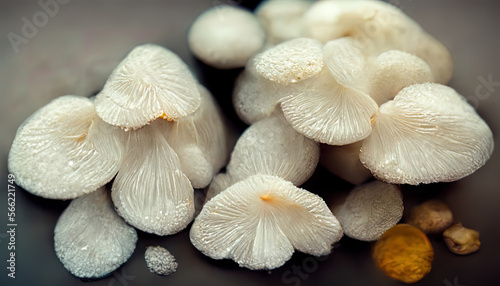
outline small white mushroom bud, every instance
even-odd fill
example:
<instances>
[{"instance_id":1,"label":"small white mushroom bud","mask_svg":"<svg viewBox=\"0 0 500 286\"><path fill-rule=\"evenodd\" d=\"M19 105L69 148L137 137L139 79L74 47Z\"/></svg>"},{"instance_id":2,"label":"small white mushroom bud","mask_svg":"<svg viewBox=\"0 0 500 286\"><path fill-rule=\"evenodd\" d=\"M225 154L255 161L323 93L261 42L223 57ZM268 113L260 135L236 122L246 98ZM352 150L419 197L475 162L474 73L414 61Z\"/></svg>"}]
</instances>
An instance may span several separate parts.
<instances>
[{"instance_id":1,"label":"small white mushroom bud","mask_svg":"<svg viewBox=\"0 0 500 286\"><path fill-rule=\"evenodd\" d=\"M141 230L159 235L167 235L176 233L185 228L192 221L194 214L194 190L189 180L182 171L180 162L177 155L167 142L162 124L169 124L165 121L155 120L149 125L137 130L128 132L128 138L124 160L112 186L112 198L117 211L128 223Z\"/></svg>"},{"instance_id":2,"label":"small white mushroom bud","mask_svg":"<svg viewBox=\"0 0 500 286\"><path fill-rule=\"evenodd\" d=\"M95 103L97 113L104 121L112 125L118 126L126 130L139 128L160 117L172 120L176 120L191 114L197 110L201 101L200 93L196 81L186 65L178 56L169 50L153 44L144 44L133 49L112 73L100 93L96 96Z\"/></svg>"},{"instance_id":3,"label":"small white mushroom bud","mask_svg":"<svg viewBox=\"0 0 500 286\"><path fill-rule=\"evenodd\" d=\"M190 233L190 240L196 248L206 255L214 259L231 258L241 266L254 270L267 269L274 269L284 264L292 255L295 249L305 253L317 256L329 254L332 248L332 244L338 241L342 235L342 230L337 220L320 197L305 190L297 188L293 184L278 177L265 175L255 175L233 185L212 199L205 205L193 224Z\"/></svg>"},{"instance_id":4,"label":"small white mushroom bud","mask_svg":"<svg viewBox=\"0 0 500 286\"><path fill-rule=\"evenodd\" d=\"M8 168L16 177L16 183L30 192L41 197L55 199L71 199L93 191L109 182L117 173L122 157L122 151L121 130L105 123L97 116L92 100L82 97L67 95L55 99L28 118L19 128L10 151L8 161Z\"/></svg>"},{"instance_id":5,"label":"small white mushroom bud","mask_svg":"<svg viewBox=\"0 0 500 286\"><path fill-rule=\"evenodd\" d=\"M145 252L145 259L147 267L150 271L156 274L161 275L169 275L177 271L178 264L176 261L174 256L166 249L160 246L148 246Z\"/></svg>"},{"instance_id":6,"label":"small white mushroom bud","mask_svg":"<svg viewBox=\"0 0 500 286\"><path fill-rule=\"evenodd\" d=\"M207 64L214 67L224 69L243 67L251 56L258 52L263 47L266 37L266 33L264 28L254 14L242 8L228 5L221 5L212 8L206 11L196 18L188 32L188 40L189 46L194 55Z\"/></svg>"},{"instance_id":7,"label":"small white mushroom bud","mask_svg":"<svg viewBox=\"0 0 500 286\"><path fill-rule=\"evenodd\" d=\"M433 83L426 83L412 85L401 90L394 99L382 105L374 121L372 133L363 142L360 154L360 160L378 179L391 183L417 185L421 183L448 182L460 179L472 173L482 166L490 157L494 147L492 132L487 125L461 95L449 87Z\"/></svg>"},{"instance_id":8,"label":"small white mushroom bud","mask_svg":"<svg viewBox=\"0 0 500 286\"><path fill-rule=\"evenodd\" d=\"M344 203L334 212L340 222L345 235L358 240L367 241L375 241L386 231L398 223L403 214L403 205L402 194L397 186L384 183L380 181L375 181L355 187L349 194Z\"/></svg>"},{"instance_id":9,"label":"small white mushroom bud","mask_svg":"<svg viewBox=\"0 0 500 286\"><path fill-rule=\"evenodd\" d=\"M137 240L137 234L135 229L127 224L116 214L107 190L103 187L96 191L73 200L59 218L54 231L54 243L56 255L68 271L80 278L99 278L107 275L127 261L134 251Z\"/></svg>"}]
</instances>

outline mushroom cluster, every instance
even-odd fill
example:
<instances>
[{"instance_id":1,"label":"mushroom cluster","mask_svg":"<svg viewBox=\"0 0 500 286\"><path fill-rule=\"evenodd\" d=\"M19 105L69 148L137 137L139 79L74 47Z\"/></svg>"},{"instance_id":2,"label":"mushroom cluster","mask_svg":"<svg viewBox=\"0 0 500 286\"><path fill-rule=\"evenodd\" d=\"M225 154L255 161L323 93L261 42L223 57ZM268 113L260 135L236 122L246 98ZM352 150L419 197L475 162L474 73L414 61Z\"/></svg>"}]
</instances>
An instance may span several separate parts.
<instances>
[{"instance_id":1,"label":"mushroom cluster","mask_svg":"<svg viewBox=\"0 0 500 286\"><path fill-rule=\"evenodd\" d=\"M206 11L195 20L188 33L189 49L204 63L222 69L245 67L236 80L232 99L237 115L249 125L235 144L220 110L210 92L198 83L186 64L170 50L154 44L146 44L135 47L112 72L102 90L93 98L70 95L58 97L29 117L19 128L9 153L8 166L20 186L33 194L50 199L74 199L59 218L54 237L56 255L70 272L79 278L100 278L115 270L131 256L137 241L136 229L161 236L177 233L194 221L190 230L190 242L202 253L214 259L233 259L239 266L254 270L276 269L290 259L295 250L316 256L327 255L343 235L362 241L376 241L374 258L381 269L396 279L413 283L429 273L434 253L424 232L410 225L397 225L403 214L403 197L399 184L414 185L455 181L471 174L486 163L494 148L493 135L488 126L462 96L446 84L452 76L453 66L449 51L400 10L382 1L292 1L274 0L262 2L254 12L223 4ZM336 201L329 207L321 197L300 187L314 174L319 162L330 172L355 185L345 199ZM169 275L177 270L175 258L162 246L146 249L145 258L149 270L160 275ZM463 254L478 250L478 232L451 227L444 235L448 245ZM433 210L423 215L415 214L409 223L428 228L428 232L442 231L451 224L452 214ZM205 203L195 219L194 189L207 188ZM444 220L426 224L430 216ZM417 258L408 260L395 252L400 252ZM416 240L423 251L411 247Z\"/></svg>"},{"instance_id":2,"label":"mushroom cluster","mask_svg":"<svg viewBox=\"0 0 500 286\"><path fill-rule=\"evenodd\" d=\"M80 278L98 278L110 273L128 259L134 249L137 238L132 226L143 231L161 235L173 234L185 228L194 218L194 188L204 188L211 182L212 178L226 162L231 148L232 137L211 94L197 82L187 67L177 55L165 48L151 44L144 44L133 49L111 74L102 91L92 98L68 95L57 98L28 118L18 130L9 154L8 168L16 177L18 184L33 194L49 199L75 199L60 218L55 231L55 245L58 256L68 270ZM104 186L114 178L110 196Z\"/></svg>"}]
</instances>

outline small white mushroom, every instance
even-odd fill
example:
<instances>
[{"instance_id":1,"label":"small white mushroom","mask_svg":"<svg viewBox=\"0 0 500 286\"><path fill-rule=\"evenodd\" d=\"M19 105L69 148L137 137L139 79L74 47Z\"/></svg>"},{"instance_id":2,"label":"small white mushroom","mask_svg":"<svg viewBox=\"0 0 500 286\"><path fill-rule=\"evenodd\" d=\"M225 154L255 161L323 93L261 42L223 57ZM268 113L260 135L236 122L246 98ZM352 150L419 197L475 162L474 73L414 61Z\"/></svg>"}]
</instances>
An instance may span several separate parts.
<instances>
[{"instance_id":1,"label":"small white mushroom","mask_svg":"<svg viewBox=\"0 0 500 286\"><path fill-rule=\"evenodd\" d=\"M401 90L394 99L382 105L374 121L372 133L363 142L360 155L360 160L378 179L391 183L416 185L421 183L448 182L460 179L472 173L482 166L490 157L494 147L492 132L487 125L461 95L449 87L433 83L426 83L412 85Z\"/></svg>"},{"instance_id":2,"label":"small white mushroom","mask_svg":"<svg viewBox=\"0 0 500 286\"><path fill-rule=\"evenodd\" d=\"M434 82L434 76L428 64L422 59L414 55L402 51L394 50L381 53L371 64L373 67L370 75L371 79L371 84L367 93L376 101L379 106L388 101L393 99L398 92L404 88L413 84L429 82Z\"/></svg>"},{"instance_id":3,"label":"small white mushroom","mask_svg":"<svg viewBox=\"0 0 500 286\"><path fill-rule=\"evenodd\" d=\"M298 186L304 183L313 173L317 165L319 158L319 147L317 143L295 131L289 124L278 109L272 115L253 124L240 136L231 155L231 159L226 168L226 174L220 174L213 180L217 183L210 187L207 196L208 200L231 185L248 177L257 174L263 174L277 176L293 183Z\"/></svg>"},{"instance_id":4,"label":"small white mushroom","mask_svg":"<svg viewBox=\"0 0 500 286\"><path fill-rule=\"evenodd\" d=\"M367 241L375 241L387 230L396 225L403 215L403 207L402 194L397 186L384 183L380 181L375 181L355 187L349 194L344 202L335 212L345 234L350 237L358 240Z\"/></svg>"},{"instance_id":5,"label":"small white mushroom","mask_svg":"<svg viewBox=\"0 0 500 286\"><path fill-rule=\"evenodd\" d=\"M297 0L269 0L261 2L255 10L255 14L264 26L267 32L267 42L272 45L275 45L290 39L302 37L304 26L302 15L308 10L312 3L312 1Z\"/></svg>"},{"instance_id":6,"label":"small white mushroom","mask_svg":"<svg viewBox=\"0 0 500 286\"><path fill-rule=\"evenodd\" d=\"M316 141L332 145L342 145L354 143L367 137L371 131L371 120L377 111L378 107L375 101L367 94L359 90L343 86L333 79L332 76L328 70L324 70L318 79L307 83L310 85L286 97L281 100L281 107L286 118L295 130Z\"/></svg>"},{"instance_id":7,"label":"small white mushroom","mask_svg":"<svg viewBox=\"0 0 500 286\"><path fill-rule=\"evenodd\" d=\"M56 255L68 271L80 278L99 278L107 275L127 261L134 251L137 240L137 234L135 229L124 222L115 212L107 190L103 186L96 191L73 200L59 218L54 231L54 243Z\"/></svg>"},{"instance_id":8,"label":"small white mushroom","mask_svg":"<svg viewBox=\"0 0 500 286\"><path fill-rule=\"evenodd\" d=\"M338 241L342 235L342 230L337 220L320 197L305 190L297 188L291 183L275 176L261 175L255 175L233 185L209 201L195 220L190 232L190 240L196 248L206 255L214 259L231 258L241 266L254 270L265 269L274 269L284 264L292 255L295 249L305 253L317 256L329 254L332 248L332 244Z\"/></svg>"},{"instance_id":9,"label":"small white mushroom","mask_svg":"<svg viewBox=\"0 0 500 286\"><path fill-rule=\"evenodd\" d=\"M182 170L189 179L195 188L203 188L207 186L215 175L226 163L229 157L230 152L234 140L227 127L221 112L210 92L200 85L199 86L200 92L202 99L200 107L196 112L186 117L172 122L168 122L160 125L165 127L164 132L168 142L179 158Z\"/></svg>"},{"instance_id":10,"label":"small white mushroom","mask_svg":"<svg viewBox=\"0 0 500 286\"><path fill-rule=\"evenodd\" d=\"M100 93L96 96L95 103L97 113L104 121L112 125L118 126L126 130L139 128L160 117L172 120L176 120L191 114L197 110L201 101L200 95L196 81L188 68L176 54L160 46L149 44L144 44L133 49L112 73Z\"/></svg>"},{"instance_id":11,"label":"small white mushroom","mask_svg":"<svg viewBox=\"0 0 500 286\"><path fill-rule=\"evenodd\" d=\"M336 146L324 144L321 144L320 148L321 150L320 163L333 174L350 183L356 185L363 183L372 176L371 172L360 162L359 155L362 144L362 140L358 142L341 146Z\"/></svg>"},{"instance_id":12,"label":"small white mushroom","mask_svg":"<svg viewBox=\"0 0 500 286\"><path fill-rule=\"evenodd\" d=\"M156 274L161 275L169 275L177 271L178 264L176 261L174 256L166 249L160 246L148 246L145 252L145 259L147 267L150 271Z\"/></svg>"},{"instance_id":13,"label":"small white mushroom","mask_svg":"<svg viewBox=\"0 0 500 286\"><path fill-rule=\"evenodd\" d=\"M192 221L194 214L194 205L193 201L194 191L190 181L182 171L178 156L170 146L167 141L161 125L170 123L162 120L155 120L149 125L135 131L129 131L124 160L112 186L112 198L117 211L128 223L141 230L159 235L167 235L175 233L185 228Z\"/></svg>"},{"instance_id":14,"label":"small white mushroom","mask_svg":"<svg viewBox=\"0 0 500 286\"><path fill-rule=\"evenodd\" d=\"M188 40L189 46L194 55L207 64L217 68L225 69L243 67L251 56L258 52L263 47L266 37L266 33L263 27L255 16L250 12L242 8L228 5L221 5L212 8L206 11L196 18L191 27L188 33Z\"/></svg>"},{"instance_id":15,"label":"small white mushroom","mask_svg":"<svg viewBox=\"0 0 500 286\"><path fill-rule=\"evenodd\" d=\"M105 123L97 116L92 100L82 97L67 95L55 99L28 118L19 128L10 151L8 161L8 168L16 177L16 183L30 192L41 197L56 199L71 199L93 191L109 182L117 173L121 161L123 148L120 138L120 130Z\"/></svg>"}]
</instances>

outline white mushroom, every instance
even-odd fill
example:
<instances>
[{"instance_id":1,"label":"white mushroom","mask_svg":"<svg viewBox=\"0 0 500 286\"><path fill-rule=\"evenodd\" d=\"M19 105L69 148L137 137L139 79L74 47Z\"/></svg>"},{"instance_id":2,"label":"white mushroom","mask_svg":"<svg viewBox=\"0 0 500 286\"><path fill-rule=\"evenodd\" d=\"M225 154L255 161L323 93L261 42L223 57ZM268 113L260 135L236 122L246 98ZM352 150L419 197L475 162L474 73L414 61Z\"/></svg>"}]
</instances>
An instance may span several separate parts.
<instances>
[{"instance_id":1,"label":"white mushroom","mask_svg":"<svg viewBox=\"0 0 500 286\"><path fill-rule=\"evenodd\" d=\"M204 188L209 184L214 176L226 163L229 157L230 152L234 140L228 129L221 112L211 94L203 86L199 85L200 92L202 99L200 108L194 113L184 118L161 125L165 127L164 132L168 142L179 158L182 170L189 179L195 188Z\"/></svg>"},{"instance_id":2,"label":"white mushroom","mask_svg":"<svg viewBox=\"0 0 500 286\"><path fill-rule=\"evenodd\" d=\"M307 83L310 85L282 99L281 104L283 112L289 123L293 126L295 130L316 141L332 145L342 145L354 143L367 137L371 131L371 120L377 111L378 107L374 100L367 94L359 90L343 86L333 79L329 71L325 69L317 80Z\"/></svg>"},{"instance_id":3,"label":"white mushroom","mask_svg":"<svg viewBox=\"0 0 500 286\"><path fill-rule=\"evenodd\" d=\"M71 199L93 191L109 182L117 174L122 156L122 145L119 134L120 130L105 123L96 114L92 100L82 97L67 95L55 99L28 118L19 128L10 151L8 161L8 168L16 177L16 183L30 192L41 197L56 199Z\"/></svg>"},{"instance_id":4,"label":"white mushroom","mask_svg":"<svg viewBox=\"0 0 500 286\"><path fill-rule=\"evenodd\" d=\"M112 187L112 198L117 211L128 223L141 230L159 235L167 235L175 233L185 228L192 221L194 214L194 206L193 201L194 191L189 180L182 171L178 156L170 146L165 137L163 124L168 124L169 122L155 120L149 125L135 131L128 131L127 148L122 165Z\"/></svg>"},{"instance_id":5,"label":"white mushroom","mask_svg":"<svg viewBox=\"0 0 500 286\"><path fill-rule=\"evenodd\" d=\"M179 57L169 50L153 44L144 44L133 49L115 69L110 76L102 90L95 99L96 112L107 123L118 126L126 130L139 128L160 117L172 120L176 120L191 114L197 110L201 100L196 81L188 68Z\"/></svg>"},{"instance_id":6,"label":"white mushroom","mask_svg":"<svg viewBox=\"0 0 500 286\"><path fill-rule=\"evenodd\" d=\"M382 1L317 1L304 15L304 36L317 39L324 43L337 38L348 36L355 39L358 47L368 55L378 54L390 50L401 50L415 55L421 58L429 64L436 81L443 84L447 83L451 78L453 71L453 65L450 53L442 44L426 32L415 22L397 8Z\"/></svg>"},{"instance_id":7,"label":"white mushroom","mask_svg":"<svg viewBox=\"0 0 500 286\"><path fill-rule=\"evenodd\" d=\"M226 168L226 174L220 174L214 179L215 184L210 186L207 196L208 200L231 185L248 177L257 174L263 174L277 176L293 183L298 186L304 183L313 173L317 165L319 158L319 147L317 143L296 132L288 123L279 110L276 110L272 115L253 124L240 136L231 155L231 159Z\"/></svg>"},{"instance_id":8,"label":"white mushroom","mask_svg":"<svg viewBox=\"0 0 500 286\"><path fill-rule=\"evenodd\" d=\"M255 10L255 14L264 26L267 32L267 42L272 45L275 45L290 39L302 37L303 33L304 25L302 16L308 9L311 5L313 1L295 0L269 0L261 2Z\"/></svg>"},{"instance_id":9,"label":"white mushroom","mask_svg":"<svg viewBox=\"0 0 500 286\"><path fill-rule=\"evenodd\" d=\"M350 237L358 240L367 241L375 241L387 230L396 225L403 215L403 207L402 194L397 186L384 183L380 181L375 181L358 186L351 191L342 205L335 212L345 234Z\"/></svg>"},{"instance_id":10,"label":"white mushroom","mask_svg":"<svg viewBox=\"0 0 500 286\"><path fill-rule=\"evenodd\" d=\"M115 270L129 259L133 252L137 241L137 234L135 229L124 222L115 212L108 191L103 187L96 191L73 200L59 218L54 231L54 243L56 255L68 271L80 278L99 278L105 276Z\"/></svg>"},{"instance_id":11,"label":"white mushroom","mask_svg":"<svg viewBox=\"0 0 500 286\"><path fill-rule=\"evenodd\" d=\"M321 144L320 148L321 150L320 163L333 174L350 183L356 185L363 183L372 176L371 172L360 162L359 155L362 144L362 140L358 142L341 146L336 146L324 144Z\"/></svg>"},{"instance_id":12,"label":"white mushroom","mask_svg":"<svg viewBox=\"0 0 500 286\"><path fill-rule=\"evenodd\" d=\"M221 5L212 8L206 11L196 18L191 27L188 33L188 40L189 46L194 55L207 64L217 68L225 69L243 67L249 58L256 53L263 47L266 37L266 33L263 27L255 16L250 12L242 8L228 5Z\"/></svg>"},{"instance_id":13,"label":"white mushroom","mask_svg":"<svg viewBox=\"0 0 500 286\"><path fill-rule=\"evenodd\" d=\"M215 197L206 204L193 224L190 233L191 241L196 248L206 255L214 259L231 258L241 266L254 270L263 269L274 269L284 264L292 255L295 249L311 255L319 256L329 254L333 243L337 242L342 236L342 230L337 220L320 197L305 190L297 188L291 183L275 176L261 175L255 175L233 185Z\"/></svg>"},{"instance_id":14,"label":"white mushroom","mask_svg":"<svg viewBox=\"0 0 500 286\"><path fill-rule=\"evenodd\" d=\"M145 252L145 259L147 267L150 271L159 275L169 275L177 271L178 264L176 261L174 256L166 249L160 246L148 246Z\"/></svg>"},{"instance_id":15,"label":"white mushroom","mask_svg":"<svg viewBox=\"0 0 500 286\"><path fill-rule=\"evenodd\" d=\"M493 150L494 146L492 133L488 126L466 102L462 96L455 92L452 88L433 83L426 83L412 85L401 90L394 99L382 105L373 125L373 131L363 142L360 155L361 162L379 179L391 183L416 185L421 183L448 182L460 179L474 172L488 160Z\"/></svg>"}]
</instances>

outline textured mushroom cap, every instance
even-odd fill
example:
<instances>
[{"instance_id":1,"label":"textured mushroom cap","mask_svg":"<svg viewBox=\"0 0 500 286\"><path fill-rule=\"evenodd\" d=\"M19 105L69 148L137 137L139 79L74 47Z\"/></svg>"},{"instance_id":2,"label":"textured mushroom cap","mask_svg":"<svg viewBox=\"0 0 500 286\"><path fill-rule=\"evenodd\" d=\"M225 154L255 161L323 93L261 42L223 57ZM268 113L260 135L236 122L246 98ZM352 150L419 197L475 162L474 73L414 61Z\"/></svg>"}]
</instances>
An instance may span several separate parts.
<instances>
[{"instance_id":1,"label":"textured mushroom cap","mask_svg":"<svg viewBox=\"0 0 500 286\"><path fill-rule=\"evenodd\" d=\"M363 142L360 157L361 162L379 179L391 183L416 185L421 183L448 182L460 179L472 173L482 166L490 157L494 147L492 132L487 125L464 99L450 87L432 83L425 83L412 85L399 92L394 99L382 105L373 126L373 131Z\"/></svg>"},{"instance_id":2,"label":"textured mushroom cap","mask_svg":"<svg viewBox=\"0 0 500 286\"><path fill-rule=\"evenodd\" d=\"M320 197L305 190L297 188L291 183L275 176L255 175L233 185L209 201L195 220L190 232L191 241L196 248L206 255L214 259L231 258L241 266L254 270L263 269L274 269L284 264L292 255L294 249L317 256L329 254L333 244L341 238L342 230L337 220Z\"/></svg>"},{"instance_id":3,"label":"textured mushroom cap","mask_svg":"<svg viewBox=\"0 0 500 286\"><path fill-rule=\"evenodd\" d=\"M97 116L92 102L89 98L67 95L55 99L29 117L19 128L10 151L8 161L8 168L16 177L16 183L31 193L42 197L54 199L67 199L74 198L93 191L109 182L118 171L123 149L119 134L120 130L105 123Z\"/></svg>"},{"instance_id":4,"label":"textured mushroom cap","mask_svg":"<svg viewBox=\"0 0 500 286\"><path fill-rule=\"evenodd\" d=\"M178 56L169 50L153 44L144 44L133 49L112 73L100 93L96 96L95 103L97 113L107 123L126 129L136 129L141 127L161 116L172 120L176 120L191 114L197 110L201 100L196 81L186 65Z\"/></svg>"},{"instance_id":5,"label":"textured mushroom cap","mask_svg":"<svg viewBox=\"0 0 500 286\"><path fill-rule=\"evenodd\" d=\"M284 42L265 51L256 55L253 63L257 74L270 81L281 84L288 84L302 81L318 75L322 70L324 65L322 51L322 44L318 41L314 39L304 38L299 38Z\"/></svg>"},{"instance_id":6,"label":"textured mushroom cap","mask_svg":"<svg viewBox=\"0 0 500 286\"><path fill-rule=\"evenodd\" d=\"M374 100L370 96L359 90L345 87L334 80L328 70L324 70L318 79L307 83L308 86L304 87L301 91L290 95L281 100L281 107L286 118L295 130L309 138L319 142L334 145L344 145L354 143L367 137L371 131L371 120L377 111L378 107Z\"/></svg>"},{"instance_id":7,"label":"textured mushroom cap","mask_svg":"<svg viewBox=\"0 0 500 286\"><path fill-rule=\"evenodd\" d=\"M150 271L159 275L168 275L176 272L178 265L176 261L174 256L166 249L160 246L148 246L145 252L145 259L147 267Z\"/></svg>"},{"instance_id":8,"label":"textured mushroom cap","mask_svg":"<svg viewBox=\"0 0 500 286\"><path fill-rule=\"evenodd\" d=\"M319 147L317 143L295 131L288 123L279 110L276 110L271 116L263 119L251 125L239 138L231 155L231 158L226 168L226 174L221 174L216 177L214 184L210 186L207 196L207 200L225 189L229 186L250 176L257 174L265 174L279 177L291 182L298 186L304 183L313 173L317 165L319 158Z\"/></svg>"},{"instance_id":9,"label":"textured mushroom cap","mask_svg":"<svg viewBox=\"0 0 500 286\"><path fill-rule=\"evenodd\" d=\"M357 141L359 142L341 146L336 146L324 144L320 144L320 164L327 168L331 173L352 184L357 185L362 183L372 176L371 172L361 163L359 157L360 149L362 145L362 141Z\"/></svg>"},{"instance_id":10,"label":"textured mushroom cap","mask_svg":"<svg viewBox=\"0 0 500 286\"><path fill-rule=\"evenodd\" d=\"M405 222L416 227L417 227L425 233L440 233L450 227L453 222L453 214L450 208L444 203L440 201L436 200L430 200L422 203L418 205L412 207L408 216Z\"/></svg>"},{"instance_id":11,"label":"textured mushroom cap","mask_svg":"<svg viewBox=\"0 0 500 286\"><path fill-rule=\"evenodd\" d=\"M194 113L177 121L160 124L165 126L164 134L169 144L179 157L181 169L191 182L194 188L204 188L209 184L213 177L226 163L229 157L230 151L233 144L233 139L225 124L222 114L211 94L203 86L199 85L200 92L202 99L200 108Z\"/></svg>"},{"instance_id":12,"label":"textured mushroom cap","mask_svg":"<svg viewBox=\"0 0 500 286\"><path fill-rule=\"evenodd\" d=\"M371 74L371 80L369 95L376 101L379 106L395 97L397 93L405 87L418 83L433 82L434 78L433 74L428 64L422 59L412 54L396 50L391 50L381 54L376 58L372 64L374 68Z\"/></svg>"},{"instance_id":13,"label":"textured mushroom cap","mask_svg":"<svg viewBox=\"0 0 500 286\"><path fill-rule=\"evenodd\" d=\"M159 235L168 235L178 232L186 227L194 217L194 191L189 180L181 170L181 165L178 157L165 138L160 125L168 122L156 120L149 125L135 131L129 131L126 154L119 172L114 181L112 188L112 198L117 211L128 223L141 230Z\"/></svg>"},{"instance_id":14,"label":"textured mushroom cap","mask_svg":"<svg viewBox=\"0 0 500 286\"><path fill-rule=\"evenodd\" d=\"M189 46L194 55L207 64L214 67L223 69L232 68L243 67L249 58L260 50L263 46L265 41L266 35L264 28L253 13L238 7L227 5L220 5L207 10L195 19L188 33L188 40Z\"/></svg>"},{"instance_id":15,"label":"textured mushroom cap","mask_svg":"<svg viewBox=\"0 0 500 286\"><path fill-rule=\"evenodd\" d=\"M269 43L274 45L294 38L298 38L302 36L304 27L303 18L302 16L312 4L312 1L296 0L277 0L271 1L269 0L261 2L255 10L255 14L264 26L267 33L267 40Z\"/></svg>"},{"instance_id":16,"label":"textured mushroom cap","mask_svg":"<svg viewBox=\"0 0 500 286\"><path fill-rule=\"evenodd\" d=\"M367 241L375 241L386 231L398 223L403 214L403 207L402 194L397 186L384 183L380 181L374 181L356 187L350 192L344 203L335 214L340 222L345 235L358 240Z\"/></svg>"},{"instance_id":17,"label":"textured mushroom cap","mask_svg":"<svg viewBox=\"0 0 500 286\"><path fill-rule=\"evenodd\" d=\"M108 191L103 187L96 191L73 200L59 218L54 231L54 243L56 255L68 271L80 278L100 278L110 273L127 261L134 251L137 240L137 234L135 229L124 222L115 212Z\"/></svg>"}]
</instances>

